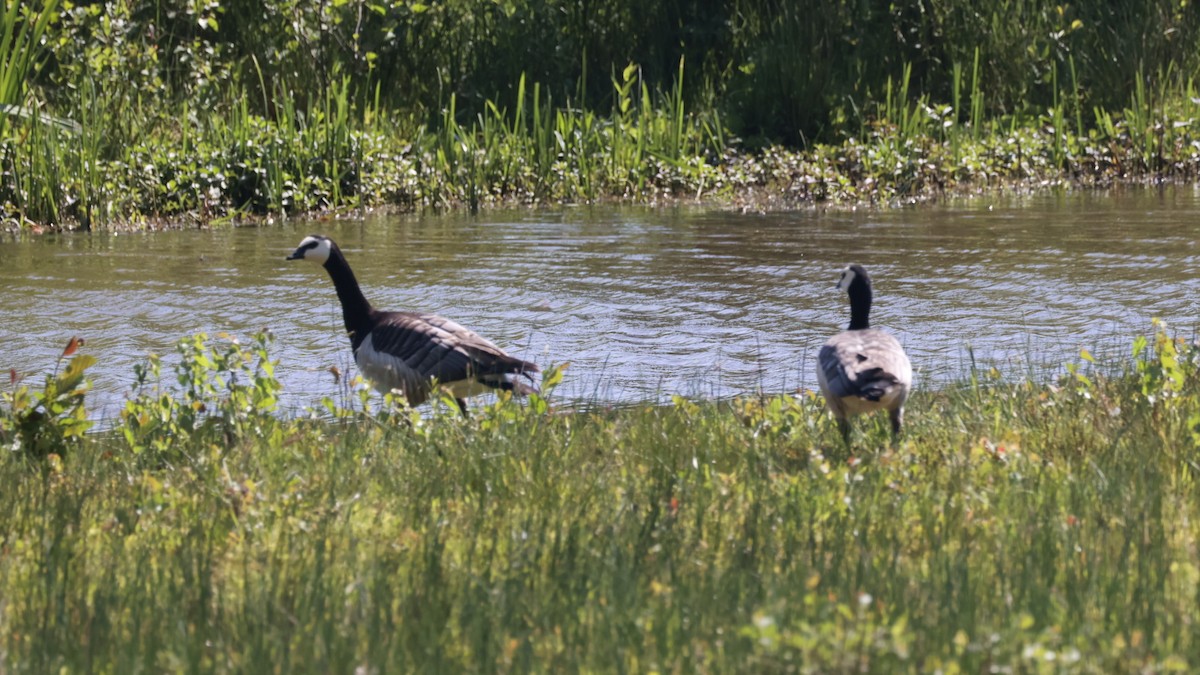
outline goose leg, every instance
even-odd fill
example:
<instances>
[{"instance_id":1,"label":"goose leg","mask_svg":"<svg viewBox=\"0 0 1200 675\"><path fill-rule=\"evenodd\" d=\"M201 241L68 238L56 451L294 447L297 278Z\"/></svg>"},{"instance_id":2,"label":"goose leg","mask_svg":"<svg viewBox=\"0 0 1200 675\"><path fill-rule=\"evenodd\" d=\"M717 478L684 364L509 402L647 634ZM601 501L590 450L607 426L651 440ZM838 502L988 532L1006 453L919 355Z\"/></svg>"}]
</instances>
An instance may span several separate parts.
<instances>
[{"instance_id":1,"label":"goose leg","mask_svg":"<svg viewBox=\"0 0 1200 675\"><path fill-rule=\"evenodd\" d=\"M466 400L463 398L456 398L455 400L458 407L464 419L470 419L470 414L469 414Z\"/></svg>"},{"instance_id":2,"label":"goose leg","mask_svg":"<svg viewBox=\"0 0 1200 675\"><path fill-rule=\"evenodd\" d=\"M903 408L897 408L890 411L889 412L893 435L894 437L898 437L901 433L903 418Z\"/></svg>"}]
</instances>

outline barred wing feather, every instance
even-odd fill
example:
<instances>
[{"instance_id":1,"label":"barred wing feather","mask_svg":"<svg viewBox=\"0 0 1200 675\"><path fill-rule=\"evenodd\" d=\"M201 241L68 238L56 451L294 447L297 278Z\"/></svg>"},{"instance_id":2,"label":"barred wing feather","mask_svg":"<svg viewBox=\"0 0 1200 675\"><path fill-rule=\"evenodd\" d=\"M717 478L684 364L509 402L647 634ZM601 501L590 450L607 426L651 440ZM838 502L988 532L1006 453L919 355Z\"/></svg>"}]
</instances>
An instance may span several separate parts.
<instances>
[{"instance_id":1,"label":"barred wing feather","mask_svg":"<svg viewBox=\"0 0 1200 675\"><path fill-rule=\"evenodd\" d=\"M510 374L524 375L532 381L532 373L539 372L537 365L508 355L493 343L455 322L438 315L403 312L379 312L377 321L367 340L360 345L359 350L369 350L372 354L356 354L359 361L373 359L377 365L376 370L386 369L389 376L373 378L395 380L395 384L380 381L376 384L404 390L412 400L432 380L445 384L474 380L495 388L514 390L521 394L536 391L528 385L512 383L506 376Z\"/></svg>"}]
</instances>

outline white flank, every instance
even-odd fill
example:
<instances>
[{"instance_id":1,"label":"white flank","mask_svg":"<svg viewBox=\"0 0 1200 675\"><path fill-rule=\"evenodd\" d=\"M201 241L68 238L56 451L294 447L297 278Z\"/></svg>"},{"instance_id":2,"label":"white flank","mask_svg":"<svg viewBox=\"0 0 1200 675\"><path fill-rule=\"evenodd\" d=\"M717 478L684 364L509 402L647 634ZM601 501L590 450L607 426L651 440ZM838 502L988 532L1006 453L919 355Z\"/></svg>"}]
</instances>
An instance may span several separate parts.
<instances>
[{"instance_id":1,"label":"white flank","mask_svg":"<svg viewBox=\"0 0 1200 675\"><path fill-rule=\"evenodd\" d=\"M395 390L401 392L412 406L418 405L426 400L432 388L432 380L412 368L400 358L385 352L378 351L373 347L372 337L369 333L357 350L355 359L360 371L366 379L370 381L376 390L385 394ZM491 389L483 384L474 380L461 380L439 384L449 390L455 398L465 398L486 392Z\"/></svg>"},{"instance_id":2,"label":"white flank","mask_svg":"<svg viewBox=\"0 0 1200 675\"><path fill-rule=\"evenodd\" d=\"M372 337L369 333L355 353L355 360L363 376L372 383L376 390L385 394L397 389L411 401L415 398L424 399L428 384L423 385L420 375L401 359L393 355L377 351L372 344Z\"/></svg>"}]
</instances>

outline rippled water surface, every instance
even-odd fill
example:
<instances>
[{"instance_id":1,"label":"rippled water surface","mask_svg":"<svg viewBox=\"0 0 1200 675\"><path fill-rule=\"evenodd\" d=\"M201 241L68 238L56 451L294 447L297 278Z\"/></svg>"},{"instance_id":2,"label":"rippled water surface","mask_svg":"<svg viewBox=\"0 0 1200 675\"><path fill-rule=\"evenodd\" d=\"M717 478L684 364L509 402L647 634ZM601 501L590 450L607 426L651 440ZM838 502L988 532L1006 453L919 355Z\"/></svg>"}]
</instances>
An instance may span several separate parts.
<instances>
[{"instance_id":1,"label":"rippled water surface","mask_svg":"<svg viewBox=\"0 0 1200 675\"><path fill-rule=\"evenodd\" d=\"M1197 243L1200 190L1181 188L1013 199L978 199L948 205L888 211L749 214L690 209L655 210L591 208L297 223L270 227L121 235L79 234L9 240L0 245L1 367L31 374L47 370L71 335L81 335L100 362L93 370L94 408L113 415L129 386L135 364L149 353L172 354L175 340L195 332L246 334L263 327L273 330L288 407L300 408L337 391L328 369L354 370L333 287L323 270L309 263L283 261L305 233L322 231L340 243L370 300L379 308L436 311L473 328L516 355L542 363L571 362L561 394L592 402L658 401L674 393L722 396L751 390L782 391L813 385L813 356L820 344L848 321L847 300L833 288L841 268L853 260L867 265L877 283L873 323L895 331L910 353L921 385L963 374L969 355L1002 369L1034 372L1074 358L1082 347L1101 353L1124 353L1135 334L1149 332L1151 317L1161 317L1186 336L1194 332L1200 270Z\"/></svg>"}]
</instances>

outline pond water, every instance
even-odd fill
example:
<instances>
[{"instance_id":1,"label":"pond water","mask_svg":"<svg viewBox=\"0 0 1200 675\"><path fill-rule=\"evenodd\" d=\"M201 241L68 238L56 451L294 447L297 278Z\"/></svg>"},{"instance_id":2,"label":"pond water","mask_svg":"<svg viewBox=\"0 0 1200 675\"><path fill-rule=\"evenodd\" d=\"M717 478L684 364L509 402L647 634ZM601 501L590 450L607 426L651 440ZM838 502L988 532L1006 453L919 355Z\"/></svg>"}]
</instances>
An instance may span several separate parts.
<instances>
[{"instance_id":1,"label":"pond water","mask_svg":"<svg viewBox=\"0 0 1200 675\"><path fill-rule=\"evenodd\" d=\"M847 298L833 287L848 261L866 264L876 283L873 323L894 331L910 353L921 387L965 374L971 358L1006 372L1040 376L1087 348L1097 354L1127 354L1134 335L1150 333L1152 317L1163 318L1178 333L1193 336L1200 279L1199 188L1178 186L1030 197L990 197L909 209L757 214L700 209L572 208L300 222L260 227L130 234L84 233L9 239L0 244L1 367L32 375L48 371L70 336L82 335L99 362L92 371L92 409L102 416L115 415L133 378L133 365L152 352L170 356L177 339L201 331L245 336L262 327L273 331L286 408L297 411L338 390L328 368L354 373L333 287L324 271L309 263L284 260L307 232L327 233L341 245L368 297L378 308L432 311L454 318L518 356L544 364L570 362L561 395L596 404L665 400L675 393L715 397L753 391L782 392L815 385L813 357L822 342L848 322Z\"/></svg>"}]
</instances>

